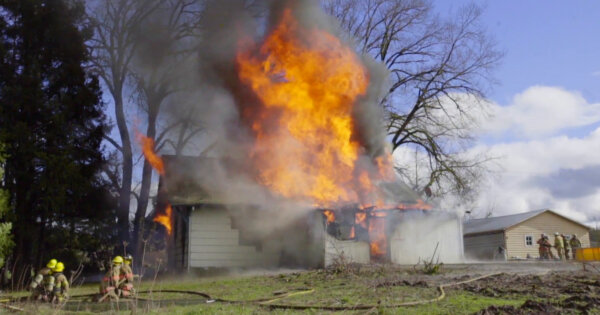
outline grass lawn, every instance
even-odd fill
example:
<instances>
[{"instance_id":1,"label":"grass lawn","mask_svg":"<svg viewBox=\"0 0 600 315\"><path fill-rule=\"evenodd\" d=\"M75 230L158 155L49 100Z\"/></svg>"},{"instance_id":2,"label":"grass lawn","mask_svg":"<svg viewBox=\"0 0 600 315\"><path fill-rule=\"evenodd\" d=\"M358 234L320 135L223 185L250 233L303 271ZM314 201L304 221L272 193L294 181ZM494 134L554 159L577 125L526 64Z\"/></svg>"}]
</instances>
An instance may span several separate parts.
<instances>
[{"instance_id":1,"label":"grass lawn","mask_svg":"<svg viewBox=\"0 0 600 315\"><path fill-rule=\"evenodd\" d=\"M130 314L132 309L136 308L137 313L164 314L254 314L270 312L277 314L303 313L308 314L362 314L367 313L392 314L470 314L492 305L507 305L520 306L528 297L523 295L504 297L489 297L454 288L446 288L446 298L441 301L417 306L388 308L384 306L407 302L432 299L440 295L436 285L443 283L453 282L451 275L440 275L430 276L389 268L365 267L358 271L337 273L330 270L315 270L276 275L231 276L213 277L180 276L176 278L142 282L136 289L140 291L152 291L152 293L142 293L137 295L144 300L135 302L107 303L97 304L86 302L76 296L97 292L97 285L86 285L73 288L71 292L73 298L63 309L57 310L47 305L23 304L15 306L24 308L27 312L41 314L58 312L79 314L103 312ZM348 310L338 311L330 311L319 309L293 310L285 309L271 309L267 306L248 301L278 299L269 303L276 304L339 307L350 307L358 305L373 305L370 309L355 311ZM169 289L205 292L213 297L241 303L229 303L217 301L207 304L204 297L177 293L162 293L157 291ZM402 282L401 279L422 279L415 284Z\"/></svg>"}]
</instances>

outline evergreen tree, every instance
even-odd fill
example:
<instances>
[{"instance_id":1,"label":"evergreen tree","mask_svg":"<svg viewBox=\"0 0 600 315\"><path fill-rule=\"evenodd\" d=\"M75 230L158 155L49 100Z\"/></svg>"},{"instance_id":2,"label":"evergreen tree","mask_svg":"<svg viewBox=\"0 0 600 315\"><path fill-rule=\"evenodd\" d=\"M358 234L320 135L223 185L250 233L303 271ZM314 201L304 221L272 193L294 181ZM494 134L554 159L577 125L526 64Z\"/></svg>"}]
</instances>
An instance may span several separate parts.
<instances>
[{"instance_id":1,"label":"evergreen tree","mask_svg":"<svg viewBox=\"0 0 600 315\"><path fill-rule=\"evenodd\" d=\"M0 220L3 220L0 223L0 269L5 264L6 258L9 254L14 244L13 244L11 232L12 226L11 222L4 222L6 215L9 211L8 195L7 191L0 189ZM0 154L0 179L3 178L4 171L3 168L4 160L4 156ZM2 147L0 144L0 152Z\"/></svg>"},{"instance_id":2,"label":"evergreen tree","mask_svg":"<svg viewBox=\"0 0 600 315\"><path fill-rule=\"evenodd\" d=\"M16 245L14 258L21 263L34 263L38 265L57 249L81 249L84 244L79 244L79 239L110 220L110 205L106 205L107 196L104 181L97 175L104 161L101 149L101 142L105 128L101 95L97 77L85 71L89 64L89 53L84 44L92 34L83 24L85 10L82 2L62 0L0 0L0 142L5 144L4 149L8 154L5 164L4 184L12 210L9 216L13 223L13 231Z\"/></svg>"}]
</instances>

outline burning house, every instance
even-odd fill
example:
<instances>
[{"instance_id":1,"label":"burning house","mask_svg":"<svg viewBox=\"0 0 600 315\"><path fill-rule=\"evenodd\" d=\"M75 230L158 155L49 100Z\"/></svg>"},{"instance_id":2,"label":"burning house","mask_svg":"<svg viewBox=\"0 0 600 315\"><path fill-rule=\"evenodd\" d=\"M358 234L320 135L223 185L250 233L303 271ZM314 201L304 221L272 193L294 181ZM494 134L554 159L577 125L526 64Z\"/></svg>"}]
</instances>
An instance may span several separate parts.
<instances>
[{"instance_id":1,"label":"burning house","mask_svg":"<svg viewBox=\"0 0 600 315\"><path fill-rule=\"evenodd\" d=\"M165 226L169 263L171 269L182 270L194 268L265 267L289 266L294 267L318 267L327 266L339 259L355 263L388 262L403 264L415 264L420 259L429 259L437 247L437 256L447 262L456 262L462 259L462 243L456 241L462 235L461 222L457 216L434 210L420 200L418 195L401 183L384 183L383 190L398 201L395 208L364 207L356 204L334 209L307 208L292 215L278 208L283 203L273 203L274 209L264 204L252 204L227 201L227 192L221 192L218 183L224 162L233 172L236 163L227 163L220 159L208 158L164 156L165 175L161 176L158 200L158 206L169 210L163 215L157 215L154 220Z\"/></svg>"},{"instance_id":2,"label":"burning house","mask_svg":"<svg viewBox=\"0 0 600 315\"><path fill-rule=\"evenodd\" d=\"M382 125L383 113L379 104L387 71L371 59L357 54L350 45L337 37L329 17L319 11L317 1L275 1L264 27L253 26L241 27L245 17L235 15L230 8L216 12L215 30L206 25L208 39L217 44L207 46L201 53L207 93L199 106L204 106L202 118L214 141L213 158L200 158L165 156L164 161L152 152L153 145L147 146L145 153L161 175L156 216L154 220L165 226L169 235L169 257L174 268L301 265L307 267L328 265L340 257L356 262L385 261L400 263L416 263L417 259L431 256L437 246L439 255L455 260L462 255L462 237L460 221L456 216L434 211L406 186L398 182ZM235 31L223 37L223 24L230 20ZM444 244L452 239L454 245Z\"/></svg>"}]
</instances>

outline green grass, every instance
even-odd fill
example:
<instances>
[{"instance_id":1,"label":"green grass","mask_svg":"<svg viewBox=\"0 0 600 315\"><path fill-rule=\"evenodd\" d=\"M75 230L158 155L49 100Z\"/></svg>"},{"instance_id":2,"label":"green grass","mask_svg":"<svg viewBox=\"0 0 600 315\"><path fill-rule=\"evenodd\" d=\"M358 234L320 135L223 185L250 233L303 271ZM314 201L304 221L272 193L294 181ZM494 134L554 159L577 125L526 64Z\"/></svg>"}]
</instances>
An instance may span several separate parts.
<instances>
[{"instance_id":1,"label":"green grass","mask_svg":"<svg viewBox=\"0 0 600 315\"><path fill-rule=\"evenodd\" d=\"M476 312L491 305L520 305L528 298L524 296L504 298L487 297L456 289L447 289L447 296L444 300L425 305L395 308L386 308L381 306L435 298L440 294L435 286L427 287L401 285L376 287L377 281L399 275L397 270L366 269L357 273L334 274L321 270L279 275L198 278L194 276L173 278L152 282L144 282L136 288L140 291L169 289L204 292L218 298L235 301L247 301L278 298L282 292L290 293L313 290L309 293L292 295L273 302L277 304L319 306L350 307L356 305L374 305L373 310L331 312L317 309L312 309L300 311L276 309L271 312L277 314L364 314L365 312L387 314L467 314ZM164 314L255 314L268 312L269 308L252 302L233 304L217 302L209 304L199 303L203 300L197 296L183 294L154 292L141 294L138 296L151 302L138 303L137 313ZM115 304L105 303L99 306L88 303L77 304L75 297L68 306L68 310L80 310L75 314L83 314L101 310L126 314L131 313L131 304L122 303L118 312ZM71 296L94 293L98 290L97 285L86 285L71 289ZM46 305L21 305L30 313L53 313L53 309ZM187 303L195 303L192 305L181 305Z\"/></svg>"}]
</instances>

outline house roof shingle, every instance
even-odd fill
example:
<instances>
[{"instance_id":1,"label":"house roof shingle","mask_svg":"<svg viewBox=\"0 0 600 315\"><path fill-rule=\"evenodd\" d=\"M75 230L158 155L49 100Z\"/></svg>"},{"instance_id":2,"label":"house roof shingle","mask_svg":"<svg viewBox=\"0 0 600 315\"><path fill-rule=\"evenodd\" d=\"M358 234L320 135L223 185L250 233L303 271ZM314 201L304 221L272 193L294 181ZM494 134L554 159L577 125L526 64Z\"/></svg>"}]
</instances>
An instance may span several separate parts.
<instances>
[{"instance_id":1,"label":"house roof shingle","mask_svg":"<svg viewBox=\"0 0 600 315\"><path fill-rule=\"evenodd\" d=\"M537 210L528 212L511 215L485 218L481 219L473 219L468 221L464 223L463 228L463 233L466 235L471 234L491 232L502 231L508 228L526 220L536 216L546 211L551 211L547 209Z\"/></svg>"}]
</instances>

